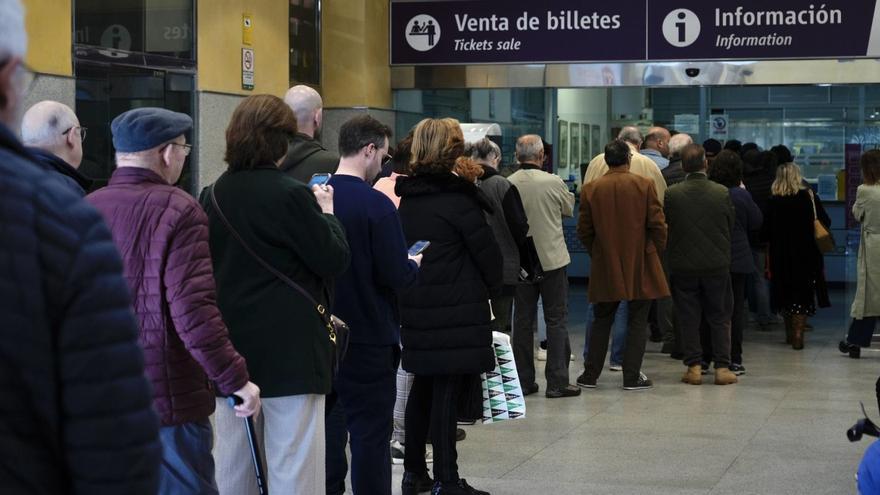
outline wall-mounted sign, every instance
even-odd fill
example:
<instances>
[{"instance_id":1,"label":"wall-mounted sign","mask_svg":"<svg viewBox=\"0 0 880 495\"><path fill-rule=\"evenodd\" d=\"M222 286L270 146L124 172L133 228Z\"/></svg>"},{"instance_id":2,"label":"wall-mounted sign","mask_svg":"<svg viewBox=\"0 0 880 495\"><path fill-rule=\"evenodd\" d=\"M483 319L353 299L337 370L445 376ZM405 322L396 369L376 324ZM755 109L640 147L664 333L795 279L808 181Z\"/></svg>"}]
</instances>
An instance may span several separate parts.
<instances>
[{"instance_id":1,"label":"wall-mounted sign","mask_svg":"<svg viewBox=\"0 0 880 495\"><path fill-rule=\"evenodd\" d=\"M880 21L873 25L876 0L829 0L823 3L804 0L739 0L621 0L600 4L567 0L450 0L434 1L391 0L391 64L399 65L677 60L839 58L880 57Z\"/></svg>"},{"instance_id":2,"label":"wall-mounted sign","mask_svg":"<svg viewBox=\"0 0 880 495\"><path fill-rule=\"evenodd\" d=\"M248 13L244 13L242 16L242 44L249 46L253 45L253 22L252 15Z\"/></svg>"},{"instance_id":3,"label":"wall-mounted sign","mask_svg":"<svg viewBox=\"0 0 880 495\"><path fill-rule=\"evenodd\" d=\"M254 90L254 50L250 48L242 48L242 89L247 90Z\"/></svg>"},{"instance_id":4,"label":"wall-mounted sign","mask_svg":"<svg viewBox=\"0 0 880 495\"><path fill-rule=\"evenodd\" d=\"M700 134L700 118L699 114L676 114L674 117L674 129L679 132L688 134L694 137Z\"/></svg>"},{"instance_id":5,"label":"wall-mounted sign","mask_svg":"<svg viewBox=\"0 0 880 495\"><path fill-rule=\"evenodd\" d=\"M724 141L728 139L729 131L729 116L726 114L713 114L709 116L710 130L710 137L720 141Z\"/></svg>"}]
</instances>

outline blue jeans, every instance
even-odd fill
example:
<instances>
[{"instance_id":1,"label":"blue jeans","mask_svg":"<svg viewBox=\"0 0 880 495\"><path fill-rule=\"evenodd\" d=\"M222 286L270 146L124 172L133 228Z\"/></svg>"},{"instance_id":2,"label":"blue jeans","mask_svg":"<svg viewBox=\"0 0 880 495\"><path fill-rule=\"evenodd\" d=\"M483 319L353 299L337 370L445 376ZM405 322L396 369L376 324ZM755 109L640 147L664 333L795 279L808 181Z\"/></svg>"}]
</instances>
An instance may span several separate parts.
<instances>
[{"instance_id":1,"label":"blue jeans","mask_svg":"<svg viewBox=\"0 0 880 495\"><path fill-rule=\"evenodd\" d=\"M611 349L610 364L617 365L622 365L625 345L628 320L628 302L624 301L618 306L614 319L611 340ZM592 327L595 318L593 304L588 302L584 350L583 353L584 360L586 361L589 349L589 344Z\"/></svg>"},{"instance_id":2,"label":"blue jeans","mask_svg":"<svg viewBox=\"0 0 880 495\"><path fill-rule=\"evenodd\" d=\"M213 435L210 423L207 418L205 420L160 428L160 435L163 451L160 473L160 493L164 495L215 495L219 493L216 485L214 460L212 455Z\"/></svg>"}]
</instances>

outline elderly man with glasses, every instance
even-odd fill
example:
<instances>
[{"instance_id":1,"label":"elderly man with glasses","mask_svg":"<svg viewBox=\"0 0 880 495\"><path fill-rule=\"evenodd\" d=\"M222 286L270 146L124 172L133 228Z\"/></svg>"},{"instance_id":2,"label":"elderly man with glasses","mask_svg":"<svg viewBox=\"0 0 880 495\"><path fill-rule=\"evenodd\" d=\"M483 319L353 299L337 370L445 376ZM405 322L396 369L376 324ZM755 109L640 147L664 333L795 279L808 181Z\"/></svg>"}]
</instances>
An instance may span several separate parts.
<instances>
[{"instance_id":1,"label":"elderly man with glasses","mask_svg":"<svg viewBox=\"0 0 880 495\"><path fill-rule=\"evenodd\" d=\"M83 149L82 144L86 135L86 128L81 126L77 117L71 108L59 102L46 100L33 105L25 114L22 121L21 130L22 141L43 168L57 178L69 189L81 196L85 196L93 182L82 174L78 170L83 158Z\"/></svg>"}]
</instances>

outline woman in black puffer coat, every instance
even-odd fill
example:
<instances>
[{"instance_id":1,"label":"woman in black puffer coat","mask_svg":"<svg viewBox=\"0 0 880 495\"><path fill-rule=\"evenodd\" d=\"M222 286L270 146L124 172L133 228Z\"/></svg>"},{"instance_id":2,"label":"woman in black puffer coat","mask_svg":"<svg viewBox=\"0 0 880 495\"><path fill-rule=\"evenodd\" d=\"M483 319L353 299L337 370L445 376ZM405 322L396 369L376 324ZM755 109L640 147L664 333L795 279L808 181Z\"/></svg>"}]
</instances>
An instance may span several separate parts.
<instances>
[{"instance_id":1,"label":"woman in black puffer coat","mask_svg":"<svg viewBox=\"0 0 880 495\"><path fill-rule=\"evenodd\" d=\"M489 294L502 285L502 257L492 232L484 217L484 211L491 211L491 206L476 185L452 174L455 162L463 153L464 140L458 122L453 119L425 119L415 127L412 146L411 176L398 178L396 192L401 198L399 212L404 232L410 244L423 239L432 242L425 251L418 286L400 292L399 303L402 327L403 368L415 376L406 411L405 472L402 483L403 495L414 494L431 488L425 461L425 444L430 429L434 454L435 493L443 495L480 494L458 476L455 445L457 396L461 393L464 377L495 369L495 358L490 327Z\"/></svg>"}]
</instances>

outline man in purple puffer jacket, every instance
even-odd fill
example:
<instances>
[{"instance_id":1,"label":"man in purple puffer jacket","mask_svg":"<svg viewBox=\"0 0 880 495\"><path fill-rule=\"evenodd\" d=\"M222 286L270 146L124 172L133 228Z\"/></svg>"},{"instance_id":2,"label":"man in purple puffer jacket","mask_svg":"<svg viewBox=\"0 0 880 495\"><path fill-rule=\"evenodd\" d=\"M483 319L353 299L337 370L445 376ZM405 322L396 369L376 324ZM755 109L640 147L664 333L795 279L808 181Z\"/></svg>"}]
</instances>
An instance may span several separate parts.
<instances>
[{"instance_id":1,"label":"man in purple puffer jacket","mask_svg":"<svg viewBox=\"0 0 880 495\"><path fill-rule=\"evenodd\" d=\"M215 286L209 249L207 217L195 199L173 185L179 178L191 145L186 144L185 135L192 127L192 119L186 115L157 108L139 108L120 114L111 124L117 164L108 186L86 197L105 217L124 262L124 273L132 293L134 310L140 323L140 342L144 349L146 372L154 388L154 404L162 423L160 434L163 445L160 493L189 494L217 494L211 446L213 441L209 418L215 407L215 392L209 382L213 382L220 395L239 395L245 402L236 408L238 416L251 416L260 410L259 388L250 382L244 359L233 348L216 303Z\"/></svg>"}]
</instances>

